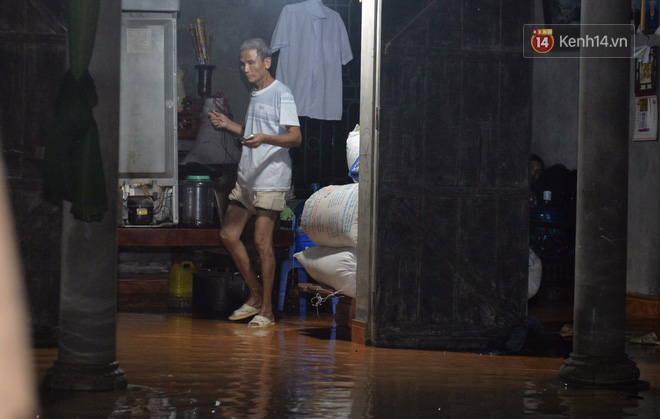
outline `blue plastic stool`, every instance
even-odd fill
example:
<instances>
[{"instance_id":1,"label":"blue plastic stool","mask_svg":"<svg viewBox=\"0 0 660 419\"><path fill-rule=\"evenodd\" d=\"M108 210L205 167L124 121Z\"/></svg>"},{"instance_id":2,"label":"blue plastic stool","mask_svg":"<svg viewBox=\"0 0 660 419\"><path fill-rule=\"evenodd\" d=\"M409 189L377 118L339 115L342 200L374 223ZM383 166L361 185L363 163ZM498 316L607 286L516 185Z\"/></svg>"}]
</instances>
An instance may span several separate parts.
<instances>
[{"instance_id":1,"label":"blue plastic stool","mask_svg":"<svg viewBox=\"0 0 660 419\"><path fill-rule=\"evenodd\" d=\"M282 261L279 293L277 309L283 312L289 273L293 270L297 270L298 276L298 284L308 283L308 275L302 264L298 260L294 258L294 254L307 248L317 246L314 242L309 239L302 229L296 228L296 216L294 215L292 222L292 227L295 232L294 245L290 247L289 258ZM301 315L305 315L307 306L306 297L303 295L299 297L299 307ZM333 317L336 312L336 306L340 297L332 297L332 307Z\"/></svg>"}]
</instances>

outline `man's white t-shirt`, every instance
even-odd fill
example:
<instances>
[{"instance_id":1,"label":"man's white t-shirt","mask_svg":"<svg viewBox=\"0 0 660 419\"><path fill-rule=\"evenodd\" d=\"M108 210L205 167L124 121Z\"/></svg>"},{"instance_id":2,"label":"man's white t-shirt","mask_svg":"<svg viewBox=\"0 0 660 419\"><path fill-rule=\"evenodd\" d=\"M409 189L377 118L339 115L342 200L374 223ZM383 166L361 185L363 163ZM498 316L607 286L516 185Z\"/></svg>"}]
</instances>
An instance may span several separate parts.
<instances>
[{"instance_id":1,"label":"man's white t-shirt","mask_svg":"<svg viewBox=\"0 0 660 419\"><path fill-rule=\"evenodd\" d=\"M256 191L286 191L290 190L292 172L291 167L291 161L288 148L267 144L262 144L255 148L243 147L238 172L238 184L246 189ZM290 89L284 84L276 80L272 84L261 90L252 92L246 115L245 126L245 137L259 133L270 135L279 135L287 133L286 126L300 126L295 101Z\"/></svg>"}]
</instances>

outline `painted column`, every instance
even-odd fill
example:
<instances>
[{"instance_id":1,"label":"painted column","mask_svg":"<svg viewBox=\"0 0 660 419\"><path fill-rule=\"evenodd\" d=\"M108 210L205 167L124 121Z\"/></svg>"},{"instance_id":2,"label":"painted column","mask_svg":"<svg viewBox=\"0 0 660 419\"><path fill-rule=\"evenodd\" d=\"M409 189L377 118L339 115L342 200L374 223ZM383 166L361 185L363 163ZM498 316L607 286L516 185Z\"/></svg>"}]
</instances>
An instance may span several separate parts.
<instances>
[{"instance_id":1,"label":"painted column","mask_svg":"<svg viewBox=\"0 0 660 419\"><path fill-rule=\"evenodd\" d=\"M593 386L636 385L639 377L639 369L625 354L625 324L627 221L630 63L629 59L583 58L580 62L579 88L578 169L575 285L573 352L560 368L559 375L564 382ZM582 1L581 24L630 24L630 4L618 0Z\"/></svg>"},{"instance_id":2,"label":"painted column","mask_svg":"<svg viewBox=\"0 0 660 419\"><path fill-rule=\"evenodd\" d=\"M66 390L97 391L115 390L127 387L127 381L116 359L117 224L116 203L119 121L119 28L121 24L121 2L117 0L101 1L101 6L95 47L89 70L95 81L99 101L93 112L99 128L100 140L107 188L109 209L101 222L85 222L74 219L70 212L71 203L64 201L62 233L62 262L60 292L59 335L58 359L45 376L43 385L48 388Z\"/></svg>"}]
</instances>

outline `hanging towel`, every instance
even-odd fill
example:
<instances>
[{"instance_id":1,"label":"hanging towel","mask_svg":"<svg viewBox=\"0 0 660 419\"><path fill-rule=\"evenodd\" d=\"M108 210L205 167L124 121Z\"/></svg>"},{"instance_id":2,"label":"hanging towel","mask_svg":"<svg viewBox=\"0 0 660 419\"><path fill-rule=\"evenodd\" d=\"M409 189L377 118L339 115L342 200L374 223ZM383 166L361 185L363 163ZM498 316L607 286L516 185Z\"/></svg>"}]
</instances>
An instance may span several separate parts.
<instances>
[{"instance_id":1,"label":"hanging towel","mask_svg":"<svg viewBox=\"0 0 660 419\"><path fill-rule=\"evenodd\" d=\"M93 109L98 100L94 82L88 70L94 47L100 7L100 0L67 0L67 12L69 55L69 68L65 74L58 90L55 113L47 141L44 162L44 191L47 197L63 199L72 202L71 212L76 219L87 221L100 221L108 207L98 128L93 116Z\"/></svg>"},{"instance_id":2,"label":"hanging towel","mask_svg":"<svg viewBox=\"0 0 660 419\"><path fill-rule=\"evenodd\" d=\"M106 186L100 148L98 129L92 111L98 100L94 81L86 69L79 79L74 78L71 70L67 71L59 88L54 119L50 131L45 156L44 179L44 189L47 195L57 197L72 202L71 211L75 218L85 221L100 221L107 206Z\"/></svg>"}]
</instances>

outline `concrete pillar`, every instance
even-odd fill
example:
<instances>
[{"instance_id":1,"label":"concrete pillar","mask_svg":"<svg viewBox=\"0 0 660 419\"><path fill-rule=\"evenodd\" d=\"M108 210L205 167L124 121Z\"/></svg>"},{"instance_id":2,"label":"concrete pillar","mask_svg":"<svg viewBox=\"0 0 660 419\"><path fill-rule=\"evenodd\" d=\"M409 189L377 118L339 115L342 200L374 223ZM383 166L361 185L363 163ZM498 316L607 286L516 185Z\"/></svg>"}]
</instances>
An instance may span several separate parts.
<instances>
[{"instance_id":1,"label":"concrete pillar","mask_svg":"<svg viewBox=\"0 0 660 419\"><path fill-rule=\"evenodd\" d=\"M58 359L42 381L46 388L66 390L101 391L121 389L127 386L127 381L116 359L116 300L117 278L117 218L116 213L119 116L119 30L121 23L121 0L102 1L95 47L90 67L90 73L95 81L99 101L93 112L99 128L109 208L101 222L85 222L74 219L70 212L70 202L64 202L62 233L62 262L60 292L59 337Z\"/></svg>"},{"instance_id":2,"label":"concrete pillar","mask_svg":"<svg viewBox=\"0 0 660 419\"><path fill-rule=\"evenodd\" d=\"M588 58L580 60L579 89L578 164L576 250L573 352L560 368L559 375L564 382L594 386L622 386L638 384L639 369L625 354L626 245L627 227L627 189L629 125L629 96L630 62L626 59ZM617 0L582 1L581 19L583 24L630 23L629 3Z\"/></svg>"}]
</instances>

